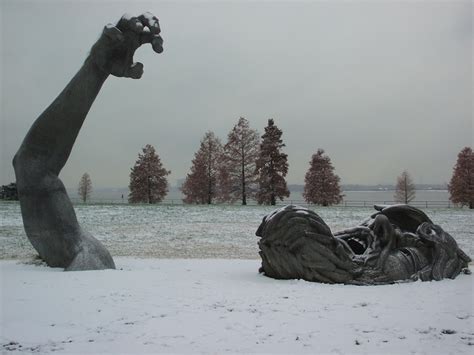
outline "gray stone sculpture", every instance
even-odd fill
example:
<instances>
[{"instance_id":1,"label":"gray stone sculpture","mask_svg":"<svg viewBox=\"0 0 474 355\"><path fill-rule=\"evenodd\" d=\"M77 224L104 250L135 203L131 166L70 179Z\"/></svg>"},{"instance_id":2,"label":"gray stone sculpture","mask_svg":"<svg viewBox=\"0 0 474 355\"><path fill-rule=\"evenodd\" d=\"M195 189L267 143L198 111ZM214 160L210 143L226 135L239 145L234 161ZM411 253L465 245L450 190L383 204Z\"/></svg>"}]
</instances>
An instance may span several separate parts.
<instances>
[{"instance_id":1,"label":"gray stone sculpture","mask_svg":"<svg viewBox=\"0 0 474 355\"><path fill-rule=\"evenodd\" d=\"M143 75L143 64L133 62L134 51L145 43L151 43L155 52L159 53L163 51L158 19L148 12L137 17L124 15L115 26L110 24L105 27L99 39L93 46L87 59L78 72L50 106L34 122L13 160L24 226L28 238L43 260L51 267L62 267L68 270L83 270L115 268L114 262L110 254L102 244L79 226L72 204L58 175L68 159L74 143L89 110L107 77L111 74L118 77L139 78Z\"/></svg>"},{"instance_id":2,"label":"gray stone sculpture","mask_svg":"<svg viewBox=\"0 0 474 355\"><path fill-rule=\"evenodd\" d=\"M468 264L471 260L458 246L454 239L440 227L434 224L425 213L418 209L405 205L375 206L377 212L359 226L333 234L323 220L314 212L304 208L290 205L282 208L265 217L255 235L261 237L259 244L262 261L261 272L270 277L278 279L302 279L315 282L357 284L363 285L392 283L399 280L440 280L444 278L455 278L463 269L469 274Z\"/></svg>"}]
</instances>

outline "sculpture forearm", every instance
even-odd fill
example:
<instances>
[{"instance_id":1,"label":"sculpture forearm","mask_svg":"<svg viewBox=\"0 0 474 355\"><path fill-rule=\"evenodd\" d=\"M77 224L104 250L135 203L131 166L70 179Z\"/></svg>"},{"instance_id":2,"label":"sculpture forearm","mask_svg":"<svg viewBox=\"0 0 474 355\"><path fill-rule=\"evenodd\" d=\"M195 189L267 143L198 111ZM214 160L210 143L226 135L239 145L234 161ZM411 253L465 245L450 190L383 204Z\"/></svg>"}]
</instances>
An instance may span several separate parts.
<instances>
[{"instance_id":1,"label":"sculpture forearm","mask_svg":"<svg viewBox=\"0 0 474 355\"><path fill-rule=\"evenodd\" d=\"M36 170L35 177L39 174L53 173L57 176L65 164L84 121L92 105L108 75L99 69L89 58L69 83L52 103L36 120L27 134L15 158L15 166L22 163L34 166Z\"/></svg>"},{"instance_id":2,"label":"sculpture forearm","mask_svg":"<svg viewBox=\"0 0 474 355\"><path fill-rule=\"evenodd\" d=\"M104 82L110 74L121 77L140 78L143 72L143 64L133 62L133 54L143 43L151 43L156 52L161 53L163 41L159 35L160 30L158 19L152 15L147 13L137 17L123 16L116 26L106 25L98 40L93 46L89 57L77 73L53 102L36 120L31 127L13 160L25 232L40 256L50 266L63 267L67 270L89 270L115 268L113 259L103 244L79 226L73 207L65 188L58 176L67 161L80 130L87 115Z\"/></svg>"}]
</instances>

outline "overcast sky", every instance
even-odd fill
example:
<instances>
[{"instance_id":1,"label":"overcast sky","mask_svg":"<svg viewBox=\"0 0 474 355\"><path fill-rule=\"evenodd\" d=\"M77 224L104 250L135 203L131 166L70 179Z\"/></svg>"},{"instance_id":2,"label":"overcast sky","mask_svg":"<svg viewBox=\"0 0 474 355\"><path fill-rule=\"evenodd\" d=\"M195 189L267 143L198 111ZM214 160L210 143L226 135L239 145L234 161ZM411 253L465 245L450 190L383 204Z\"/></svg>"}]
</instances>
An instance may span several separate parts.
<instances>
[{"instance_id":1,"label":"overcast sky","mask_svg":"<svg viewBox=\"0 0 474 355\"><path fill-rule=\"evenodd\" d=\"M0 185L14 181L11 160L31 124L65 86L81 65L105 24L117 21L124 12L135 14L150 10L160 18L165 51L158 56L148 47L138 50L136 60L145 63L144 77L138 80L109 77L91 110L61 177L67 187L76 187L82 174L88 171L95 187L120 187L128 185L130 170L143 146L154 145L166 168L173 171L169 179L172 186L188 172L201 138L207 130L213 130L223 141L240 116L245 116L260 134L270 117L283 130L284 150L289 156L288 183L302 183L312 154L320 147L328 153L343 184L394 183L397 176L406 168L417 183L441 183L449 181L457 154L463 147L473 145L472 60L472 3L468 1L251 1L167 1L35 1L1 0L1 80Z\"/></svg>"}]
</instances>

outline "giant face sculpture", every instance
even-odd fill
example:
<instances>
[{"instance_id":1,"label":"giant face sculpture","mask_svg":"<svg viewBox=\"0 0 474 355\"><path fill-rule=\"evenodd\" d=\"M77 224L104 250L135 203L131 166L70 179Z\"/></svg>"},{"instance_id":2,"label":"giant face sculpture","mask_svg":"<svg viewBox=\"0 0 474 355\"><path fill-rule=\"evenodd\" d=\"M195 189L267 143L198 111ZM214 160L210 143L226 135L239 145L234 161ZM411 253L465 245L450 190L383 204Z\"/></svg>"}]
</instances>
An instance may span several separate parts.
<instances>
[{"instance_id":1,"label":"giant face sculpture","mask_svg":"<svg viewBox=\"0 0 474 355\"><path fill-rule=\"evenodd\" d=\"M458 247L454 239L440 227L434 224L423 211L406 205L382 206L375 206L377 212L358 226L333 234L323 220L314 212L301 207L289 205L282 208L265 217L255 235L261 237L259 244L262 261L261 272L270 277L281 279L302 279L315 282L361 284L382 284L402 280L440 280L444 278L455 278L468 264L471 259Z\"/></svg>"}]
</instances>

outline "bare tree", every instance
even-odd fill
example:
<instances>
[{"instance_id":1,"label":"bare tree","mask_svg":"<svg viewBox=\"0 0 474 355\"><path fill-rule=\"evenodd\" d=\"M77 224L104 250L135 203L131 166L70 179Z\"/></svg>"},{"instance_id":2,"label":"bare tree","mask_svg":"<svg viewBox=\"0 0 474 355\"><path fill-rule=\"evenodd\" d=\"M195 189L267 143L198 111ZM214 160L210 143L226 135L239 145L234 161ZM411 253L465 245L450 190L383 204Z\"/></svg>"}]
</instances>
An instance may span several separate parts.
<instances>
[{"instance_id":1,"label":"bare tree","mask_svg":"<svg viewBox=\"0 0 474 355\"><path fill-rule=\"evenodd\" d=\"M248 120L241 116L238 122L229 133L227 143L224 147L223 168L220 175L221 199L225 201L234 201L240 198L243 206L247 204L247 198L254 197L257 187L256 161L259 155L259 147L260 137L256 130L250 129Z\"/></svg>"},{"instance_id":2,"label":"bare tree","mask_svg":"<svg viewBox=\"0 0 474 355\"><path fill-rule=\"evenodd\" d=\"M415 192L415 186L411 177L409 173L405 169L399 177L397 177L397 181L396 188L394 196L395 201L398 202L407 204L412 201L415 197L416 193Z\"/></svg>"},{"instance_id":3,"label":"bare tree","mask_svg":"<svg viewBox=\"0 0 474 355\"><path fill-rule=\"evenodd\" d=\"M92 183L89 175L86 171L82 176L79 183L78 189L78 193L82 201L85 203L89 198L92 191Z\"/></svg>"},{"instance_id":4,"label":"bare tree","mask_svg":"<svg viewBox=\"0 0 474 355\"><path fill-rule=\"evenodd\" d=\"M457 161L455 166L453 169L453 174L450 182L448 186L448 189L450 193L450 200L454 203L462 205L467 205L470 209L474 209L474 153L470 147L464 147L458 155Z\"/></svg>"}]
</instances>

